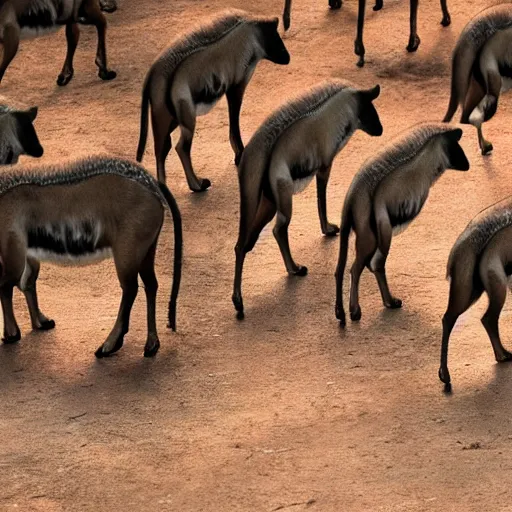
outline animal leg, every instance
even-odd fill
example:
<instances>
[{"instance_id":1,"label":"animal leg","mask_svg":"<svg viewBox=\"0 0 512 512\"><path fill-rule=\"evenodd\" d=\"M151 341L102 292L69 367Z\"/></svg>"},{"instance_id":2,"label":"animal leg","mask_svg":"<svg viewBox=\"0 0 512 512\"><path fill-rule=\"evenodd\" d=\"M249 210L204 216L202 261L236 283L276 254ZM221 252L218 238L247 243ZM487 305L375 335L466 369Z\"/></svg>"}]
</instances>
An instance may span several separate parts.
<instances>
[{"instance_id":1,"label":"animal leg","mask_svg":"<svg viewBox=\"0 0 512 512\"><path fill-rule=\"evenodd\" d=\"M58 86L65 86L70 82L74 75L73 62L74 55L79 41L80 31L78 24L74 22L66 24L67 52L65 62L61 72L58 77L57 82Z\"/></svg>"},{"instance_id":2,"label":"animal leg","mask_svg":"<svg viewBox=\"0 0 512 512\"><path fill-rule=\"evenodd\" d=\"M116 0L100 0L100 7L102 11L108 13L112 13L116 11L117 9L117 4Z\"/></svg>"},{"instance_id":3,"label":"animal leg","mask_svg":"<svg viewBox=\"0 0 512 512\"><path fill-rule=\"evenodd\" d=\"M359 0L358 14L357 25L357 33L355 43L355 54L359 56L359 60L357 63L357 67L363 67L365 62L364 59L365 53L365 49L363 41L364 22L365 14L365 8L366 0Z\"/></svg>"},{"instance_id":4,"label":"animal leg","mask_svg":"<svg viewBox=\"0 0 512 512\"><path fill-rule=\"evenodd\" d=\"M334 236L339 232L339 228L337 225L329 223L327 219L326 191L331 169L330 165L328 168L321 172L317 173L316 179L317 183L317 203L322 233L327 236Z\"/></svg>"},{"instance_id":5,"label":"animal leg","mask_svg":"<svg viewBox=\"0 0 512 512\"><path fill-rule=\"evenodd\" d=\"M378 248L370 263L370 267L376 278L385 308L396 309L402 307L402 301L391 294L387 281L385 266L387 256L385 256Z\"/></svg>"},{"instance_id":6,"label":"animal leg","mask_svg":"<svg viewBox=\"0 0 512 512\"><path fill-rule=\"evenodd\" d=\"M420 39L417 33L417 18L418 4L418 0L410 0L410 35L409 42L407 48L407 52L415 52L418 48L420 44Z\"/></svg>"},{"instance_id":7,"label":"animal leg","mask_svg":"<svg viewBox=\"0 0 512 512\"><path fill-rule=\"evenodd\" d=\"M252 251L258 239L261 232L264 228L274 217L276 213L276 205L262 194L257 213L248 237L245 249L246 253Z\"/></svg>"},{"instance_id":8,"label":"animal leg","mask_svg":"<svg viewBox=\"0 0 512 512\"><path fill-rule=\"evenodd\" d=\"M290 17L292 0L285 0L285 2L283 14L283 20L284 30L286 31L289 29L290 25Z\"/></svg>"},{"instance_id":9,"label":"animal leg","mask_svg":"<svg viewBox=\"0 0 512 512\"><path fill-rule=\"evenodd\" d=\"M484 286L489 298L489 306L481 321L486 330L491 342L496 360L500 362L512 360L512 354L505 349L501 342L499 334L499 317L505 302L507 291L507 277L499 261L498 265L494 265L486 272L482 275Z\"/></svg>"},{"instance_id":10,"label":"animal leg","mask_svg":"<svg viewBox=\"0 0 512 512\"><path fill-rule=\"evenodd\" d=\"M21 333L14 315L12 299L13 297L13 284L6 284L0 288L0 297L2 308L4 323L4 331L2 341L6 344L15 343L21 339Z\"/></svg>"},{"instance_id":11,"label":"animal leg","mask_svg":"<svg viewBox=\"0 0 512 512\"><path fill-rule=\"evenodd\" d=\"M3 44L3 55L2 62L0 66L0 82L2 80L6 70L18 51L20 35L20 30L19 26L9 25L4 27Z\"/></svg>"},{"instance_id":12,"label":"animal leg","mask_svg":"<svg viewBox=\"0 0 512 512\"><path fill-rule=\"evenodd\" d=\"M230 88L226 93L229 111L230 133L230 143L235 155L235 166L239 164L243 153L244 147L240 132L240 112L245 90L247 85L245 81Z\"/></svg>"},{"instance_id":13,"label":"animal leg","mask_svg":"<svg viewBox=\"0 0 512 512\"><path fill-rule=\"evenodd\" d=\"M382 9L383 7L383 0L376 0L375 4L373 8L374 11L378 11Z\"/></svg>"},{"instance_id":14,"label":"animal leg","mask_svg":"<svg viewBox=\"0 0 512 512\"><path fill-rule=\"evenodd\" d=\"M40 266L40 262L32 258L27 258L25 269L20 284L20 288L24 294L29 311L32 327L35 330L52 330L55 326L55 322L49 319L43 314L39 308L36 286L36 282L39 274Z\"/></svg>"},{"instance_id":15,"label":"animal leg","mask_svg":"<svg viewBox=\"0 0 512 512\"><path fill-rule=\"evenodd\" d=\"M292 212L292 207L293 185L291 181L279 179L276 184L274 193L277 200L277 219L273 231L274 236L278 244L287 271L290 275L303 276L307 275L307 267L296 264L291 255L288 236L288 228L291 220Z\"/></svg>"},{"instance_id":16,"label":"animal leg","mask_svg":"<svg viewBox=\"0 0 512 512\"><path fill-rule=\"evenodd\" d=\"M187 181L190 189L195 192L201 192L207 190L211 184L210 180L198 178L194 172L191 160L191 150L196 122L195 112L191 103L186 100L180 100L177 111L178 121L181 131L181 136L177 145L176 149L185 172Z\"/></svg>"},{"instance_id":17,"label":"animal leg","mask_svg":"<svg viewBox=\"0 0 512 512\"><path fill-rule=\"evenodd\" d=\"M95 25L97 30L98 38L97 52L95 62L99 69L98 76L103 80L111 80L116 78L117 74L114 70L109 70L107 66L106 45L106 28L107 24L105 16L101 11L100 5L98 0L86 0L83 5L83 9L85 16L86 23Z\"/></svg>"},{"instance_id":18,"label":"animal leg","mask_svg":"<svg viewBox=\"0 0 512 512\"><path fill-rule=\"evenodd\" d=\"M341 8L342 4L342 0L329 0L329 7L334 10L339 9Z\"/></svg>"},{"instance_id":19,"label":"animal leg","mask_svg":"<svg viewBox=\"0 0 512 512\"><path fill-rule=\"evenodd\" d=\"M451 18L448 9L447 4L447 0L440 0L443 17L441 23L445 28L451 24Z\"/></svg>"},{"instance_id":20,"label":"animal leg","mask_svg":"<svg viewBox=\"0 0 512 512\"><path fill-rule=\"evenodd\" d=\"M158 109L152 108L151 113L151 117L154 141L154 146L157 168L157 172L158 180L162 183L166 184L166 177L165 162L172 146L171 136L170 135L178 125L177 121L172 118L170 113L165 105L164 107Z\"/></svg>"},{"instance_id":21,"label":"animal leg","mask_svg":"<svg viewBox=\"0 0 512 512\"><path fill-rule=\"evenodd\" d=\"M361 317L361 310L359 302L359 287L360 277L364 269L370 262L377 248L377 241L375 236L369 225L367 226L356 226L356 256L350 272L351 276L350 296L349 305L350 316L352 321L359 321Z\"/></svg>"},{"instance_id":22,"label":"animal leg","mask_svg":"<svg viewBox=\"0 0 512 512\"><path fill-rule=\"evenodd\" d=\"M147 315L148 333L144 351L144 357L151 357L157 354L160 344L157 332L156 321L156 299L158 287L158 282L155 274L154 265L156 249L156 242L149 250L141 266L139 273L144 284L147 304Z\"/></svg>"}]
</instances>

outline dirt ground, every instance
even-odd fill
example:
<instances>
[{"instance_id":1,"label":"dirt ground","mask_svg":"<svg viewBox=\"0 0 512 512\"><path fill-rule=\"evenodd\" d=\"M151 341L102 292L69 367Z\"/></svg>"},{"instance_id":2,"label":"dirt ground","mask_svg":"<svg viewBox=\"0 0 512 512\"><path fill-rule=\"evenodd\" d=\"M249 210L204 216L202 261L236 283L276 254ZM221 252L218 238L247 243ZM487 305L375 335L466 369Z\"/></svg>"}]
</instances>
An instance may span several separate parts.
<instances>
[{"instance_id":1,"label":"dirt ground","mask_svg":"<svg viewBox=\"0 0 512 512\"><path fill-rule=\"evenodd\" d=\"M505 96L486 133L496 148L491 157L480 157L474 130L467 128L462 143L473 166L468 173L448 172L433 189L423 212L407 231L393 241L387 272L394 292L405 301L402 311L384 312L373 276L365 272L361 286L362 323L340 330L334 316L334 277L339 241L321 237L314 185L295 198L290 236L295 260L310 267L307 278L288 278L269 227L247 260L244 274L245 322L236 321L231 296L238 217L238 184L228 137L228 118L225 100L199 122L192 155L199 176L212 179L212 189L201 196L189 192L175 152L168 159L168 183L177 197L184 218L185 255L177 334L164 328L172 267L172 227L167 222L158 252L160 353L151 361L142 357L146 331L144 294L140 291L123 349L115 357L98 361L93 355L114 323L121 295L112 262L78 269L43 266L39 284L41 308L58 326L50 333L32 333L24 300L16 294L17 317L25 337L15 346L0 346L0 470L0 510L45 511L151 510L188 511L512 511L510 479L512 464L512 366L495 364L489 341L479 320L486 306L484 299L462 317L452 336L450 360L454 394L446 396L437 377L442 317L447 302L446 261L452 244L467 222L482 208L511 193L510 168L512 107ZM335 161L328 193L330 220L339 222L343 197L353 176L365 159L401 130L421 120L441 120L448 101L451 50L464 24L482 8L481 0L449 0L453 26L443 29L437 0L420 5L419 32L423 42L417 54L407 55L408 14L407 1L387 0L383 12L368 11L366 32L367 66L358 70L353 52L356 0L347 0L340 11L329 12L326 0L294 0L292 27L284 39L293 59L287 68L261 62L248 89L242 113L242 135L246 142L265 117L288 97L325 78L340 77L369 88L379 82L383 91L376 103L385 131L380 141L358 132ZM40 107L36 127L45 150L44 163L97 153L134 157L138 137L140 93L147 67L177 32L220 9L233 6L271 15L281 13L281 1L266 0L248 5L241 0L120 0L120 10L109 17L108 47L110 63L119 77L109 84L99 81L94 64L95 32L84 27L76 57L74 81L64 89L54 84L65 55L64 32L23 43L2 84L0 93ZM502 335L506 345L511 336L509 305L502 314ZM151 136L144 163L155 172Z\"/></svg>"}]
</instances>

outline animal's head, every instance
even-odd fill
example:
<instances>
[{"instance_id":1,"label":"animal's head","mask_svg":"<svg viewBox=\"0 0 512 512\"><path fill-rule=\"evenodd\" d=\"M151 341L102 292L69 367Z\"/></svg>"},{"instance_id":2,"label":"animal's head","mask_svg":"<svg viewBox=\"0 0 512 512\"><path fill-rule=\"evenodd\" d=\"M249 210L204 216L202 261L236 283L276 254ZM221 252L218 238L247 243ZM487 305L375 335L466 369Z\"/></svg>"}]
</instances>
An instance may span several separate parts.
<instances>
[{"instance_id":1,"label":"animal's head","mask_svg":"<svg viewBox=\"0 0 512 512\"><path fill-rule=\"evenodd\" d=\"M276 17L271 20L258 22L258 26L261 34L261 44L265 53L264 58L269 60L277 64L286 65L290 62L290 56L278 31L279 19Z\"/></svg>"},{"instance_id":2,"label":"animal's head","mask_svg":"<svg viewBox=\"0 0 512 512\"><path fill-rule=\"evenodd\" d=\"M448 160L447 168L462 171L469 171L470 165L462 147L460 146L459 142L462 136L463 132L459 127L444 133L443 138L445 154Z\"/></svg>"},{"instance_id":3,"label":"animal's head","mask_svg":"<svg viewBox=\"0 0 512 512\"><path fill-rule=\"evenodd\" d=\"M37 116L38 111L38 107L33 107L26 110L14 110L8 111L0 115L0 119L4 118L0 125L0 136L2 147L9 148L0 155L0 165L16 163L20 155L25 154L37 158L41 157L44 151L41 145L34 127L33 123Z\"/></svg>"},{"instance_id":4,"label":"animal's head","mask_svg":"<svg viewBox=\"0 0 512 512\"><path fill-rule=\"evenodd\" d=\"M358 91L359 117L360 129L372 136L381 136L383 132L383 128L378 114L373 102L380 94L380 86L376 85L373 89Z\"/></svg>"}]
</instances>

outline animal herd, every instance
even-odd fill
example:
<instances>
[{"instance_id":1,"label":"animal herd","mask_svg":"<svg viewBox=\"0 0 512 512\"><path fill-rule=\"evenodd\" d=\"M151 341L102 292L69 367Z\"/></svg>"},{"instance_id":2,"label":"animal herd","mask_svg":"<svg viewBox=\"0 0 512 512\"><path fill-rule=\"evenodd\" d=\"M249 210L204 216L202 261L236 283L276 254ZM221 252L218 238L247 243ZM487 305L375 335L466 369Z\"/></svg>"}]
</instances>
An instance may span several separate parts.
<instances>
[{"instance_id":1,"label":"animal herd","mask_svg":"<svg viewBox=\"0 0 512 512\"><path fill-rule=\"evenodd\" d=\"M474 124L483 156L494 148L482 135L482 124L495 115L500 95L512 77L512 2L485 9L468 23L453 50L451 95L444 122L428 122L411 127L363 164L346 194L339 227L327 219L326 191L333 161L357 129L377 138L384 132L374 101L382 93L379 84L367 90L334 78L311 87L271 113L244 147L240 131L240 115L244 94L258 63L264 59L279 65L287 65L291 57L278 31L278 18L257 17L242 11L225 11L175 40L151 65L143 85L137 162L143 160L151 118L157 173L157 180L136 162L116 158L96 157L35 170L15 169L0 176L0 297L4 320L4 343L17 342L21 337L12 304L14 286L24 292L34 330L48 330L56 325L39 310L36 285L41 260L64 264L85 264L112 256L123 293L114 328L96 352L97 358L111 355L122 347L140 277L145 285L148 331L144 356L154 356L159 348L155 312L158 285L153 263L166 209L172 214L174 230L174 274L168 313L169 327L175 330L182 257L182 226L179 208L166 183L165 161L172 147L172 134L179 128L180 136L176 147L190 190L199 193L210 188L210 179L195 175L191 152L197 117L208 113L224 95L229 106L229 137L238 171L240 198L239 233L235 248L233 303L239 319L243 319L242 276L245 255L253 249L263 228L276 216L273 232L289 275L306 276L308 268L293 259L288 237L293 197L316 178L320 227L324 236L341 236L336 274L335 314L342 328L346 325L343 288L350 233L355 232L355 258L350 270L349 314L352 321L360 320L359 278L366 267L375 275L385 308L400 308L403 302L390 291L386 275L386 263L393 235L402 230L420 213L432 186L447 169L468 171L470 164L460 144L463 129L447 124L461 105L461 124ZM446 274L450 279L449 303L443 319L440 378L447 388L451 387L447 361L449 336L458 318L486 291L490 303L482 321L492 343L497 362L512 359L499 340L498 320L506 298L507 278L512 272L512 200L508 198L483 211L470 222L451 250ZM56 83L65 85L74 77L73 58L79 36L78 23L95 24L98 33L97 64L101 80L113 80L117 74L107 67L105 11L115 10L115 2L92 0L3 0L0 4L0 39L4 48L0 80L17 52L20 38L66 26L67 57ZM21 108L7 102L0 106L0 164L16 164L20 155L39 157L44 153L33 125L38 108ZM407 50L414 51L420 42L416 32L417 0L411 0L411 38ZM365 0L359 0L357 52L363 62L362 28ZM291 0L285 0L284 27L289 27ZM441 0L444 26L451 23L445 0ZM329 1L330 8L341 8L341 1ZM375 10L382 8L382 1L377 0Z\"/></svg>"}]
</instances>

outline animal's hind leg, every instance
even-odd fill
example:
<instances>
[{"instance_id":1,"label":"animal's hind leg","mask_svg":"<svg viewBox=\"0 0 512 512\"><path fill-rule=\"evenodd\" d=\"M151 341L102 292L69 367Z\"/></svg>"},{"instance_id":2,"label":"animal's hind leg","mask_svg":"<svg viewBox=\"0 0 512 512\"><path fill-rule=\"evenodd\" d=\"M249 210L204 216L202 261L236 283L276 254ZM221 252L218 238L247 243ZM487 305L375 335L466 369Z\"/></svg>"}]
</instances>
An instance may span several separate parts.
<instances>
[{"instance_id":1,"label":"animal's hind leg","mask_svg":"<svg viewBox=\"0 0 512 512\"><path fill-rule=\"evenodd\" d=\"M247 239L248 241L245 250L246 253L252 251L258 239L261 232L264 228L274 217L276 213L276 205L262 194L258 208L257 214L252 226L251 231Z\"/></svg>"},{"instance_id":2,"label":"animal's hind leg","mask_svg":"<svg viewBox=\"0 0 512 512\"><path fill-rule=\"evenodd\" d=\"M387 281L385 266L387 257L378 248L370 263L370 267L376 278L385 308L392 309L402 308L402 301L391 294Z\"/></svg>"},{"instance_id":3,"label":"animal's hind leg","mask_svg":"<svg viewBox=\"0 0 512 512\"><path fill-rule=\"evenodd\" d=\"M95 62L99 69L98 76L103 80L111 80L117 77L116 72L108 69L107 65L106 46L106 28L107 24L106 19L102 12L99 4L99 0L86 0L83 4L83 11L85 15L85 19L86 23L95 25L97 30L98 38L98 42L96 58Z\"/></svg>"},{"instance_id":4,"label":"animal's hind leg","mask_svg":"<svg viewBox=\"0 0 512 512\"><path fill-rule=\"evenodd\" d=\"M189 187L193 192L201 192L207 190L211 184L210 180L206 179L201 179L197 177L193 169L191 158L191 150L196 123L196 118L191 101L185 100L180 100L177 110L178 121L181 131L181 136L176 147L177 152L184 169Z\"/></svg>"},{"instance_id":5,"label":"animal's hind leg","mask_svg":"<svg viewBox=\"0 0 512 512\"><path fill-rule=\"evenodd\" d=\"M247 83L243 82L230 88L226 93L229 111L230 133L230 143L235 155L235 165L238 165L241 159L244 147L240 132L240 112Z\"/></svg>"},{"instance_id":6,"label":"animal's hind leg","mask_svg":"<svg viewBox=\"0 0 512 512\"><path fill-rule=\"evenodd\" d=\"M6 70L18 51L20 34L20 30L18 26L8 25L4 27L3 42L3 55L2 62L0 66L0 81L2 80Z\"/></svg>"},{"instance_id":7,"label":"animal's hind leg","mask_svg":"<svg viewBox=\"0 0 512 512\"><path fill-rule=\"evenodd\" d=\"M417 33L417 18L418 4L418 0L410 0L410 35L409 42L407 48L406 48L408 52L415 52L418 48L420 44L420 39Z\"/></svg>"},{"instance_id":8,"label":"animal's hind leg","mask_svg":"<svg viewBox=\"0 0 512 512\"><path fill-rule=\"evenodd\" d=\"M383 0L376 0L375 4L373 8L374 11L378 11L382 9L383 7Z\"/></svg>"},{"instance_id":9,"label":"animal's hind leg","mask_svg":"<svg viewBox=\"0 0 512 512\"><path fill-rule=\"evenodd\" d=\"M370 262L377 248L377 240L370 226L356 226L356 256L350 272L351 276L350 299L349 304L350 316L352 321L359 321L361 317L361 310L359 302L359 285L361 273Z\"/></svg>"},{"instance_id":10,"label":"animal's hind leg","mask_svg":"<svg viewBox=\"0 0 512 512\"><path fill-rule=\"evenodd\" d=\"M12 299L13 299L13 285L9 284L6 284L0 288L0 297L2 308L4 324L4 331L2 341L6 344L14 343L21 339L21 333L14 315Z\"/></svg>"},{"instance_id":11,"label":"animal's hind leg","mask_svg":"<svg viewBox=\"0 0 512 512\"><path fill-rule=\"evenodd\" d=\"M35 330L49 330L55 328L55 322L49 319L43 314L39 308L36 286L36 282L39 274L40 266L39 261L31 258L27 258L25 269L20 284L20 288L23 292L28 306L32 327Z\"/></svg>"},{"instance_id":12,"label":"animal's hind leg","mask_svg":"<svg viewBox=\"0 0 512 512\"><path fill-rule=\"evenodd\" d=\"M165 162L172 146L171 137L170 135L178 125L177 121L172 118L166 106L160 108L152 107L151 112L151 117L154 141L154 146L157 169L157 174L158 180L162 183L166 184L166 177Z\"/></svg>"},{"instance_id":13,"label":"animal's hind leg","mask_svg":"<svg viewBox=\"0 0 512 512\"><path fill-rule=\"evenodd\" d=\"M317 203L322 233L327 236L334 236L340 231L338 226L328 222L327 218L326 191L331 169L330 166L321 172L317 173L316 179L317 183Z\"/></svg>"},{"instance_id":14,"label":"animal's hind leg","mask_svg":"<svg viewBox=\"0 0 512 512\"><path fill-rule=\"evenodd\" d=\"M61 72L58 77L57 82L58 86L65 86L70 82L74 75L73 60L76 48L79 40L80 30L77 23L72 22L66 25L67 52L65 61Z\"/></svg>"},{"instance_id":15,"label":"animal's hind leg","mask_svg":"<svg viewBox=\"0 0 512 512\"><path fill-rule=\"evenodd\" d=\"M441 23L445 28L451 24L451 18L448 9L447 4L447 0L440 0L443 17Z\"/></svg>"},{"instance_id":16,"label":"animal's hind leg","mask_svg":"<svg viewBox=\"0 0 512 512\"><path fill-rule=\"evenodd\" d=\"M334 10L339 9L342 7L342 0L329 0L329 7Z\"/></svg>"},{"instance_id":17,"label":"animal's hind leg","mask_svg":"<svg viewBox=\"0 0 512 512\"><path fill-rule=\"evenodd\" d=\"M156 248L156 242L149 250L141 266L139 273L144 284L147 304L147 319L148 333L144 351L144 357L151 357L157 354L160 344L157 332L156 321L156 299L158 287L158 283L155 273L154 267Z\"/></svg>"},{"instance_id":18,"label":"animal's hind leg","mask_svg":"<svg viewBox=\"0 0 512 512\"><path fill-rule=\"evenodd\" d=\"M274 193L277 200L277 219L273 231L274 236L279 246L280 251L284 261L287 272L291 275L304 276L307 274L307 267L296 264L291 255L288 236L288 228L291 220L292 212L293 182L281 179L277 181Z\"/></svg>"},{"instance_id":19,"label":"animal's hind leg","mask_svg":"<svg viewBox=\"0 0 512 512\"><path fill-rule=\"evenodd\" d=\"M505 302L507 291L507 277L502 267L500 261L498 264L491 267L482 275L484 286L489 298L489 305L487 310L481 320L489 336L494 352L495 357L497 362L507 361L512 359L512 354L505 349L501 342L499 334L499 317Z\"/></svg>"},{"instance_id":20,"label":"animal's hind leg","mask_svg":"<svg viewBox=\"0 0 512 512\"><path fill-rule=\"evenodd\" d=\"M285 0L285 2L283 14L283 20L284 30L286 31L289 29L290 25L291 8L292 0Z\"/></svg>"},{"instance_id":21,"label":"animal's hind leg","mask_svg":"<svg viewBox=\"0 0 512 512\"><path fill-rule=\"evenodd\" d=\"M363 41L364 22L365 16L365 12L366 0L359 0L358 8L357 31L355 43L355 54L359 56L359 60L357 63L357 67L363 67L365 62L364 58L365 56L365 49Z\"/></svg>"}]
</instances>

